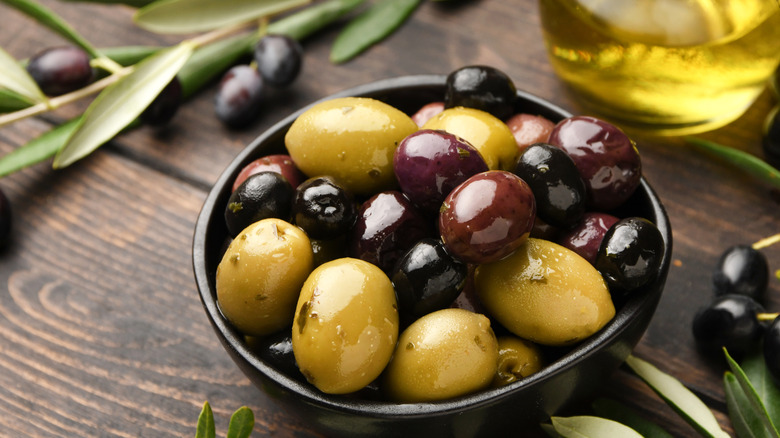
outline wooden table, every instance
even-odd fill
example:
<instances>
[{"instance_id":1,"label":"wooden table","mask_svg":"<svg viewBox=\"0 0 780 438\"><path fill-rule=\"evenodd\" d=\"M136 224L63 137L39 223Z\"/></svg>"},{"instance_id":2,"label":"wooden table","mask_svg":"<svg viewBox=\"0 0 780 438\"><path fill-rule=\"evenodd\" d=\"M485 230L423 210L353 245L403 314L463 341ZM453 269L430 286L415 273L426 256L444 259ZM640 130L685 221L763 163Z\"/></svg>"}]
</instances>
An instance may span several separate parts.
<instances>
[{"instance_id":1,"label":"wooden table","mask_svg":"<svg viewBox=\"0 0 780 438\"><path fill-rule=\"evenodd\" d=\"M203 401L209 401L215 412L218 436L224 436L231 412L245 404L256 414L255 436L319 436L306 425L278 407L247 380L224 352L207 321L195 288L190 260L193 224L210 186L233 157L259 133L300 106L334 92L374 80L408 74L445 73L468 64L488 64L507 72L520 87L580 114L580 108L551 70L542 42L536 2L532 0L424 3L400 32L344 66L330 64L327 51L337 32L331 28L305 41L305 67L295 86L273 97L257 122L242 131L225 129L214 116L212 85L186 103L169 126L158 129L143 127L124 134L84 160L64 170L53 171L48 161L1 179L0 186L13 204L13 237L0 254L0 436L192 436ZM683 381L711 407L725 430L732 431L725 409L721 367L711 365L696 353L690 327L695 310L712 297L710 274L720 253L732 244L752 242L780 231L777 205L766 186L724 164L694 151L679 138L637 138L646 176L664 201L674 228L674 255L665 293L651 325L635 352ZM176 43L179 38L148 33L133 26L128 7L43 0L98 47ZM620 369L601 394L622 400L677 436L692 436L694 432L632 374ZM61 44L61 39L3 4L0 45L19 59L46 47ZM775 102L766 91L741 120L703 136L760 156L762 121ZM7 153L40 133L84 110L86 102L0 129L0 153ZM780 310L780 282L772 276L770 310ZM779 269L780 245L766 249L772 271Z\"/></svg>"}]
</instances>

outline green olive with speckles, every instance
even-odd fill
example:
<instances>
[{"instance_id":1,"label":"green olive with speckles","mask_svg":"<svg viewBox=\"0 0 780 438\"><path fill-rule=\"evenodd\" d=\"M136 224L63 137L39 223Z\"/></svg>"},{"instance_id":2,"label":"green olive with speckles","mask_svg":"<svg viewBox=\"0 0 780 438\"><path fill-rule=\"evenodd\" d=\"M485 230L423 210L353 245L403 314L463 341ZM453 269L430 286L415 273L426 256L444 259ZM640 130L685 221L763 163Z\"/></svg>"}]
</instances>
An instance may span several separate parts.
<instances>
[{"instance_id":1,"label":"green olive with speckles","mask_svg":"<svg viewBox=\"0 0 780 438\"><path fill-rule=\"evenodd\" d=\"M376 266L362 260L351 258L341 258L322 264L314 270L303 285L297 304L292 329L292 344L295 360L300 370L310 383L323 392L331 394L346 394L362 389L377 378L389 362L398 339L399 321L395 293L391 282L385 273Z\"/></svg>"},{"instance_id":2,"label":"green olive with speckles","mask_svg":"<svg viewBox=\"0 0 780 438\"><path fill-rule=\"evenodd\" d=\"M447 399L471 393L488 387L496 373L498 357L497 341L487 317L464 309L449 308L433 312L421 317L404 330L400 337L392 360L388 366L382 382L385 390L392 399L401 402L424 402Z\"/></svg>"},{"instance_id":3,"label":"green olive with speckles","mask_svg":"<svg viewBox=\"0 0 780 438\"><path fill-rule=\"evenodd\" d=\"M240 232L230 244L217 268L216 277L217 302L224 316L242 333L253 336L264 336L291 326L296 302L302 285L312 269L313 252L310 241L304 232L290 223L277 219L264 219L250 225Z\"/></svg>"}]
</instances>

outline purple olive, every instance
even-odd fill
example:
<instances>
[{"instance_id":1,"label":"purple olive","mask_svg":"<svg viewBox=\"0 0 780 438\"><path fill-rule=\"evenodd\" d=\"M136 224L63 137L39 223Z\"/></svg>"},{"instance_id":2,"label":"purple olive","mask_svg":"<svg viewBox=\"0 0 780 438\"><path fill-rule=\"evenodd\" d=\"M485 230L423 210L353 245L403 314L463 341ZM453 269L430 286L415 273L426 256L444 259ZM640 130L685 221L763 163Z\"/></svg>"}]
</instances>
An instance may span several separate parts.
<instances>
[{"instance_id":1,"label":"purple olive","mask_svg":"<svg viewBox=\"0 0 780 438\"><path fill-rule=\"evenodd\" d=\"M598 251L605 234L619 219L616 217L606 213L594 212L586 212L580 222L573 228L562 233L556 238L556 242L580 255L593 265L595 264Z\"/></svg>"},{"instance_id":2,"label":"purple olive","mask_svg":"<svg viewBox=\"0 0 780 438\"><path fill-rule=\"evenodd\" d=\"M532 228L536 212L536 203L532 192L527 183L514 174L504 171L488 171L473 176L457 187L448 195L443 204L439 217L439 231L446 248L455 256L468 263L480 264L498 260L514 252L527 238Z\"/></svg>"},{"instance_id":3,"label":"purple olive","mask_svg":"<svg viewBox=\"0 0 780 438\"><path fill-rule=\"evenodd\" d=\"M419 241L432 235L431 227L424 217L400 191L387 191L376 194L362 204L358 213L358 218L349 236L348 251L350 256L367 261L381 268L384 272L389 273L403 254Z\"/></svg>"},{"instance_id":4,"label":"purple olive","mask_svg":"<svg viewBox=\"0 0 780 438\"><path fill-rule=\"evenodd\" d=\"M548 142L565 150L574 161L587 188L590 207L595 210L608 211L621 205L632 195L639 184L641 176L641 166L640 157L634 142L619 128L607 122L588 116L575 116L563 120L556 125L550 135Z\"/></svg>"},{"instance_id":5,"label":"purple olive","mask_svg":"<svg viewBox=\"0 0 780 438\"><path fill-rule=\"evenodd\" d=\"M143 122L153 126L157 126L162 125L170 121L176 113L182 102L183 96L182 86L178 78L174 77L142 113L139 117Z\"/></svg>"},{"instance_id":6,"label":"purple olive","mask_svg":"<svg viewBox=\"0 0 780 438\"><path fill-rule=\"evenodd\" d=\"M285 87L292 83L298 76L301 70L303 58L303 50L300 44L294 39L286 35L276 34L268 34L259 40L254 49L254 58L256 62L259 73L268 84L275 87Z\"/></svg>"},{"instance_id":7,"label":"purple olive","mask_svg":"<svg viewBox=\"0 0 780 438\"><path fill-rule=\"evenodd\" d=\"M238 65L233 67L224 74L219 84L215 97L215 107L216 117L229 127L238 128L243 127L254 121L260 112L265 87L264 82L258 70L248 65Z\"/></svg>"},{"instance_id":8,"label":"purple olive","mask_svg":"<svg viewBox=\"0 0 780 438\"><path fill-rule=\"evenodd\" d=\"M33 56L28 62L27 71L46 95L55 96L77 90L89 84L93 78L93 71L90 65L90 57L85 51L76 47L67 46L63 47L56 47L47 49Z\"/></svg>"},{"instance_id":9,"label":"purple olive","mask_svg":"<svg viewBox=\"0 0 780 438\"><path fill-rule=\"evenodd\" d=\"M399 145L394 154L394 170L401 189L411 202L426 213L438 212L446 196L457 186L473 175L488 170L487 164L477 150L466 141L452 134L439 130L420 130L406 137Z\"/></svg>"}]
</instances>

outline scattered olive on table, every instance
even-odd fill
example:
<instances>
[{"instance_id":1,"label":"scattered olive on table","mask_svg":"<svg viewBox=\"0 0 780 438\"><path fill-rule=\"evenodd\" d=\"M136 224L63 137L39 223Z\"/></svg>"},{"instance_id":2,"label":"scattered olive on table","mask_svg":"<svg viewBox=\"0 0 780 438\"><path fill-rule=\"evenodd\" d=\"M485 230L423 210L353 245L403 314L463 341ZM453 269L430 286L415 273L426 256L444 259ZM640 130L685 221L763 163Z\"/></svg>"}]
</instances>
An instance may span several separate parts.
<instances>
[{"instance_id":1,"label":"scattered olive on table","mask_svg":"<svg viewBox=\"0 0 780 438\"><path fill-rule=\"evenodd\" d=\"M263 91L265 86L262 78L256 69L248 65L238 65L230 68L222 77L218 85L214 100L215 112L217 118L229 127L237 128L245 126L255 120L262 108Z\"/></svg>"},{"instance_id":2,"label":"scattered olive on table","mask_svg":"<svg viewBox=\"0 0 780 438\"><path fill-rule=\"evenodd\" d=\"M148 125L157 126L163 125L171 121L177 112L183 100L183 91L182 86L178 78L174 77L141 114L138 118Z\"/></svg>"},{"instance_id":3,"label":"scattered olive on table","mask_svg":"<svg viewBox=\"0 0 780 438\"><path fill-rule=\"evenodd\" d=\"M293 83L300 73L302 65L303 53L301 45L294 39L288 36L279 34L268 34L259 40L254 49L253 54L257 69L262 77L270 86L277 87L285 87Z\"/></svg>"},{"instance_id":4,"label":"scattered olive on table","mask_svg":"<svg viewBox=\"0 0 780 438\"><path fill-rule=\"evenodd\" d=\"M53 96L61 95L81 88L89 84L94 78L93 70L90 64L90 57L84 50L71 46L56 47L48 48L32 56L27 65L27 71L46 95Z\"/></svg>"}]
</instances>

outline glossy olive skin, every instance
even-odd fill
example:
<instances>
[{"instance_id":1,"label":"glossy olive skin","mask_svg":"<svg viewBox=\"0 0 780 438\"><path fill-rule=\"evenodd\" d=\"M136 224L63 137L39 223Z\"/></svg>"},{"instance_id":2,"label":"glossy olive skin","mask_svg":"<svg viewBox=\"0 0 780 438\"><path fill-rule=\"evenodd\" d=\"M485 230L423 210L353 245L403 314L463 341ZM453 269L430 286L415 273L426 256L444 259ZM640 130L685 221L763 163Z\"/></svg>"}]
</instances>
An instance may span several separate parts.
<instances>
[{"instance_id":1,"label":"glossy olive skin","mask_svg":"<svg viewBox=\"0 0 780 438\"><path fill-rule=\"evenodd\" d=\"M473 176L457 187L446 197L440 213L438 224L440 236L447 250L456 257L468 263L486 263L500 259L511 253L523 243L531 231L536 213L536 203L529 185L512 173L503 171L488 171Z\"/></svg>"},{"instance_id":2,"label":"glossy olive skin","mask_svg":"<svg viewBox=\"0 0 780 438\"><path fill-rule=\"evenodd\" d=\"M303 57L303 50L300 44L294 39L286 35L276 34L268 34L259 40L254 49L254 59L256 62L259 73L268 84L275 87L285 87L291 84L298 76L302 67Z\"/></svg>"},{"instance_id":3,"label":"glossy olive skin","mask_svg":"<svg viewBox=\"0 0 780 438\"><path fill-rule=\"evenodd\" d=\"M541 350L537 345L529 341L513 336L506 335L498 338L498 345L499 353L497 373L493 380L492 386L496 387L503 386L524 378L542 369L544 362Z\"/></svg>"},{"instance_id":4,"label":"glossy olive skin","mask_svg":"<svg viewBox=\"0 0 780 438\"><path fill-rule=\"evenodd\" d=\"M293 352L299 368L309 382L325 393L344 394L362 389L378 377L389 361L394 351L399 331L397 307L394 290L388 277L376 266L358 259L342 258L323 264L312 272L301 289L296 307L292 333Z\"/></svg>"},{"instance_id":5,"label":"glossy olive skin","mask_svg":"<svg viewBox=\"0 0 780 438\"><path fill-rule=\"evenodd\" d=\"M383 376L382 384L391 399L402 402L423 402L448 399L474 392L489 386L496 372L498 355L497 341L489 320L486 316L461 309L442 309L424 316L405 329L399 338L393 357Z\"/></svg>"},{"instance_id":6,"label":"glossy olive skin","mask_svg":"<svg viewBox=\"0 0 780 438\"><path fill-rule=\"evenodd\" d=\"M268 218L277 218L285 220L289 219L294 193L292 187L282 175L274 172L267 171L255 174L247 179L232 193L226 206L224 216L229 234L235 238L244 228L257 221Z\"/></svg>"},{"instance_id":7,"label":"glossy olive skin","mask_svg":"<svg viewBox=\"0 0 780 438\"><path fill-rule=\"evenodd\" d=\"M623 204L638 187L642 174L639 154L633 141L616 126L596 118L587 116L574 116L563 120L556 124L549 136L548 143L562 148L572 157L586 185L591 209L602 211L609 211Z\"/></svg>"},{"instance_id":8,"label":"glossy olive skin","mask_svg":"<svg viewBox=\"0 0 780 438\"><path fill-rule=\"evenodd\" d=\"M712 278L715 295L734 294L739 294L748 296L760 302L765 298L769 279L769 270L767 258L761 251L753 248L749 245L736 245L727 249L720 257L713 271Z\"/></svg>"},{"instance_id":9,"label":"glossy olive skin","mask_svg":"<svg viewBox=\"0 0 780 438\"><path fill-rule=\"evenodd\" d=\"M416 111L411 117L416 124L421 127L429 120L434 116L438 114L444 110L444 102L439 101L426 104Z\"/></svg>"},{"instance_id":10,"label":"glossy olive skin","mask_svg":"<svg viewBox=\"0 0 780 438\"><path fill-rule=\"evenodd\" d=\"M767 328L763 337L763 355L768 370L775 384L780 385L780 317L776 317Z\"/></svg>"},{"instance_id":11,"label":"glossy olive skin","mask_svg":"<svg viewBox=\"0 0 780 438\"><path fill-rule=\"evenodd\" d=\"M520 157L514 172L530 186L537 203L537 215L550 225L566 229L571 227L581 220L585 212L587 195L585 184L579 175L575 163L566 152L559 148L545 143L537 143L528 147Z\"/></svg>"},{"instance_id":12,"label":"glossy olive skin","mask_svg":"<svg viewBox=\"0 0 780 438\"><path fill-rule=\"evenodd\" d=\"M428 130L422 129L408 136L400 143L394 154L394 170L401 190L413 204L426 213L437 213L447 195L457 186L473 175L488 170L487 164L479 153L471 144L452 134L439 130Z\"/></svg>"},{"instance_id":13,"label":"glossy olive skin","mask_svg":"<svg viewBox=\"0 0 780 438\"><path fill-rule=\"evenodd\" d=\"M233 128L241 128L247 126L257 118L261 110L265 87L264 81L256 69L248 65L238 65L230 68L222 77L218 85L214 100L215 113L218 119L227 126Z\"/></svg>"},{"instance_id":14,"label":"glossy olive skin","mask_svg":"<svg viewBox=\"0 0 780 438\"><path fill-rule=\"evenodd\" d=\"M542 116L538 115L523 113L518 113L509 118L506 122L516 141L520 154L529 146L535 143L546 142L555 125L552 121Z\"/></svg>"},{"instance_id":15,"label":"glossy olive skin","mask_svg":"<svg viewBox=\"0 0 780 438\"><path fill-rule=\"evenodd\" d=\"M726 348L731 356L739 358L758 343L764 333L764 329L757 317L757 313L764 311L763 307L753 299L743 295L732 295L719 295L709 304L698 309L694 317L692 327L693 335L701 353L715 357L723 357L722 347Z\"/></svg>"},{"instance_id":16,"label":"glossy olive skin","mask_svg":"<svg viewBox=\"0 0 780 438\"><path fill-rule=\"evenodd\" d=\"M46 95L55 96L77 90L89 84L93 78L93 72L88 54L80 48L69 46L57 47L47 49L33 56L27 64L27 71Z\"/></svg>"},{"instance_id":17,"label":"glossy olive skin","mask_svg":"<svg viewBox=\"0 0 780 438\"><path fill-rule=\"evenodd\" d=\"M476 65L463 67L452 72L446 77L445 100L445 108L451 108L461 106L483 110L502 120L509 118L514 113L514 105L517 98L517 91L513 82L504 72L489 66Z\"/></svg>"},{"instance_id":18,"label":"glossy olive skin","mask_svg":"<svg viewBox=\"0 0 780 438\"><path fill-rule=\"evenodd\" d=\"M572 228L563 232L555 237L555 242L567 248L572 250L587 260L593 265L595 265L599 249L602 241L606 233L615 223L619 221L618 217L606 213L596 212L586 212L580 222Z\"/></svg>"},{"instance_id":19,"label":"glossy olive skin","mask_svg":"<svg viewBox=\"0 0 780 438\"><path fill-rule=\"evenodd\" d=\"M142 113L139 117L144 123L154 126L166 124L171 121L181 105L183 98L183 91L182 86L178 78L174 77Z\"/></svg>"},{"instance_id":20,"label":"glossy olive skin","mask_svg":"<svg viewBox=\"0 0 780 438\"><path fill-rule=\"evenodd\" d=\"M246 340L248 347L262 359L267 361L273 366L288 375L296 377L301 374L296 364L292 348L291 330L282 330L262 337L247 336Z\"/></svg>"},{"instance_id":21,"label":"glossy olive skin","mask_svg":"<svg viewBox=\"0 0 780 438\"><path fill-rule=\"evenodd\" d=\"M609 285L612 292L617 294L629 292L646 284L655 277L659 269L664 252L665 246L663 238L657 227L651 222L643 218L635 217L628 217L620 220L609 229L602 240L596 260L595 266L602 274Z\"/></svg>"},{"instance_id":22,"label":"glossy olive skin","mask_svg":"<svg viewBox=\"0 0 780 438\"><path fill-rule=\"evenodd\" d=\"M337 183L332 177L324 176L309 179L305 181L296 188L292 208L292 216L296 225L300 226L312 239L332 239L342 235L349 231L357 219L357 207L352 195Z\"/></svg>"},{"instance_id":23,"label":"glossy olive skin","mask_svg":"<svg viewBox=\"0 0 780 438\"><path fill-rule=\"evenodd\" d=\"M297 168L289 155L283 154L272 154L256 159L244 166L236 177L233 183L232 190L233 192L251 175L264 171L272 171L280 174L286 178L293 188L297 188L299 184L306 179L305 175Z\"/></svg>"},{"instance_id":24,"label":"glossy olive skin","mask_svg":"<svg viewBox=\"0 0 780 438\"><path fill-rule=\"evenodd\" d=\"M361 205L358 214L358 218L348 237L348 255L367 261L380 267L384 272L389 273L403 254L423 238L432 236L432 231L428 221L411 203L402 193L395 191L389 191L376 194Z\"/></svg>"},{"instance_id":25,"label":"glossy olive skin","mask_svg":"<svg viewBox=\"0 0 780 438\"><path fill-rule=\"evenodd\" d=\"M414 245L398 262L390 277L395 289L398 301L400 317L403 325L407 325L423 315L451 306L453 302L463 290L468 274L468 266L449 255L439 240L431 238L426 238Z\"/></svg>"},{"instance_id":26,"label":"glossy olive skin","mask_svg":"<svg viewBox=\"0 0 780 438\"><path fill-rule=\"evenodd\" d=\"M12 219L11 205L8 199L1 189L0 191L0 246L10 239Z\"/></svg>"}]
</instances>

